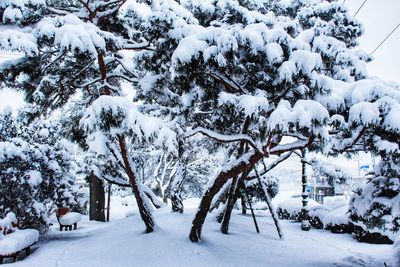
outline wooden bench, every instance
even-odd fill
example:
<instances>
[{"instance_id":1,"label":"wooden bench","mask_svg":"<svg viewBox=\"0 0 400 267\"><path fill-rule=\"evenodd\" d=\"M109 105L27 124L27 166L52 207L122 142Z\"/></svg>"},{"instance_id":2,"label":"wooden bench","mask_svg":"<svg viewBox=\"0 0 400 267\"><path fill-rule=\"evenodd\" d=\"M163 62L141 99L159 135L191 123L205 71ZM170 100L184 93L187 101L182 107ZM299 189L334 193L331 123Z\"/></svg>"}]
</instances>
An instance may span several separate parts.
<instances>
[{"instance_id":1,"label":"wooden bench","mask_svg":"<svg viewBox=\"0 0 400 267\"><path fill-rule=\"evenodd\" d=\"M82 216L78 213L74 212L70 212L68 208L60 208L56 210L56 216L60 227L60 231L64 230L63 229L72 231L72 229L76 230L77 228L77 224L80 220Z\"/></svg>"},{"instance_id":2,"label":"wooden bench","mask_svg":"<svg viewBox=\"0 0 400 267\"><path fill-rule=\"evenodd\" d=\"M9 257L13 258L14 263L17 259L19 254L23 251L25 251L26 255L30 255L31 250L31 246L37 242L39 237L39 232L34 229L26 229L22 230L18 229L18 222L14 213L8 213L4 219L0 221L0 264L2 264L4 259Z\"/></svg>"}]
</instances>

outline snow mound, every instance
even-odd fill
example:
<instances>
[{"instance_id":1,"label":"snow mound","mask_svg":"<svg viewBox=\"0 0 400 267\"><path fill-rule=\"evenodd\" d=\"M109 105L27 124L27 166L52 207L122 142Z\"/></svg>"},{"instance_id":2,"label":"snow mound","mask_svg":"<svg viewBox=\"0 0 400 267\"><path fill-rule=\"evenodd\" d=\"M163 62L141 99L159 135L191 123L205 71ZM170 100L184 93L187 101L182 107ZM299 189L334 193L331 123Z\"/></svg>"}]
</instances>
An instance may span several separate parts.
<instances>
[{"instance_id":1,"label":"snow mound","mask_svg":"<svg viewBox=\"0 0 400 267\"><path fill-rule=\"evenodd\" d=\"M398 264L395 266L400 266L400 236L398 236L395 241L393 247L394 245L394 252L395 264Z\"/></svg>"},{"instance_id":2,"label":"snow mound","mask_svg":"<svg viewBox=\"0 0 400 267\"><path fill-rule=\"evenodd\" d=\"M297 196L299 197L293 197L282 202L278 204L277 211L277 213L280 219L299 220L300 220L301 211L302 207L302 197ZM308 199L308 201L307 208L310 209L317 206L321 205L313 199Z\"/></svg>"},{"instance_id":3,"label":"snow mound","mask_svg":"<svg viewBox=\"0 0 400 267\"><path fill-rule=\"evenodd\" d=\"M349 217L348 206L346 205L333 210L327 214L323 220L323 222L324 228L330 230L335 233L350 233L352 232L351 227L349 223Z\"/></svg>"},{"instance_id":4,"label":"snow mound","mask_svg":"<svg viewBox=\"0 0 400 267\"><path fill-rule=\"evenodd\" d=\"M27 229L23 230L17 230L11 234L0 236L0 254L2 255L6 255L14 253L22 250L38 241L39 236L39 232L37 230L33 229Z\"/></svg>"},{"instance_id":5,"label":"snow mound","mask_svg":"<svg viewBox=\"0 0 400 267\"><path fill-rule=\"evenodd\" d=\"M63 225L71 225L80 221L81 219L81 214L76 212L70 212L60 217L60 223Z\"/></svg>"},{"instance_id":6,"label":"snow mound","mask_svg":"<svg viewBox=\"0 0 400 267\"><path fill-rule=\"evenodd\" d=\"M0 229L14 229L13 223L14 225L18 223L15 213L11 212L8 212L4 219L0 220Z\"/></svg>"}]
</instances>

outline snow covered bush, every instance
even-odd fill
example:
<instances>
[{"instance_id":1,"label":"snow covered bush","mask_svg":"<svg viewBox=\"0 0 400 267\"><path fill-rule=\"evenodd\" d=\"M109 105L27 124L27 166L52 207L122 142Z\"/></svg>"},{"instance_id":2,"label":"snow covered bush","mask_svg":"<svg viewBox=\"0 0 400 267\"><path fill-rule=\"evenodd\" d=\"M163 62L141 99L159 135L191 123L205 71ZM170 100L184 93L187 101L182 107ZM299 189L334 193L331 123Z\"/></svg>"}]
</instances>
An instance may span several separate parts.
<instances>
[{"instance_id":1,"label":"snow covered bush","mask_svg":"<svg viewBox=\"0 0 400 267\"><path fill-rule=\"evenodd\" d=\"M400 146L399 142L400 138L400 120L397 118L400 110L400 91L399 86L395 87L383 84L378 85L373 84L364 87L365 93L359 97L377 99L374 103L363 102L353 106L350 111L355 111L350 115L358 116L357 123L353 124L361 124L367 133L364 138L366 139L365 144L372 152L380 156L381 159L375 167L373 172L368 179L366 184L355 191L350 202L351 221L354 225L354 234L357 239L361 241L375 243L392 243L400 233Z\"/></svg>"},{"instance_id":2,"label":"snow covered bush","mask_svg":"<svg viewBox=\"0 0 400 267\"><path fill-rule=\"evenodd\" d=\"M331 231L333 233L352 233L353 228L349 220L349 212L348 207L347 205L332 210L324 217L323 222L324 228Z\"/></svg>"},{"instance_id":3,"label":"snow covered bush","mask_svg":"<svg viewBox=\"0 0 400 267\"><path fill-rule=\"evenodd\" d=\"M369 179L366 185L356 191L352 197L350 204L351 217L351 221L354 225L354 234L355 238L363 242L378 243L392 243L400 233L400 175L392 172L385 175L378 175ZM399 158L387 162L382 161L377 167L377 173L388 170L397 163L398 165Z\"/></svg>"},{"instance_id":4,"label":"snow covered bush","mask_svg":"<svg viewBox=\"0 0 400 267\"><path fill-rule=\"evenodd\" d=\"M341 207L347 207L348 209L348 201L345 197L341 196L335 196L333 197L325 197L324 200L324 204L312 207L309 211L309 221L311 225L315 228L319 229L323 229L324 227L324 220L327 215L332 211Z\"/></svg>"},{"instance_id":5,"label":"snow covered bush","mask_svg":"<svg viewBox=\"0 0 400 267\"><path fill-rule=\"evenodd\" d=\"M295 196L279 203L276 211L279 218L279 219L284 220L288 220L301 221L303 216L302 215L302 197L298 196ZM307 207L310 211L311 210L317 207L321 207L319 203L309 198Z\"/></svg>"},{"instance_id":6,"label":"snow covered bush","mask_svg":"<svg viewBox=\"0 0 400 267\"><path fill-rule=\"evenodd\" d=\"M242 192L243 195L245 195L250 198L250 201L254 204L258 202L262 202L265 201L265 195L264 188L267 188L268 193L270 198L272 199L273 198L278 194L279 190L279 181L277 177L264 175L266 176L260 177L261 181L264 185L265 186L260 185L259 181L257 179L247 180L245 182L245 192Z\"/></svg>"},{"instance_id":7,"label":"snow covered bush","mask_svg":"<svg viewBox=\"0 0 400 267\"><path fill-rule=\"evenodd\" d=\"M16 213L17 217L23 227L32 227L44 232L47 228L50 222L49 217L57 207L67 207L80 212L85 212L86 206L86 201L75 184L75 178L71 175L70 171L74 163L69 149L69 145L66 140L57 140L56 131L46 124L37 124L29 126L19 125L14 122L16 132L9 132L4 141L0 142L0 214L3 216L11 211Z\"/></svg>"}]
</instances>

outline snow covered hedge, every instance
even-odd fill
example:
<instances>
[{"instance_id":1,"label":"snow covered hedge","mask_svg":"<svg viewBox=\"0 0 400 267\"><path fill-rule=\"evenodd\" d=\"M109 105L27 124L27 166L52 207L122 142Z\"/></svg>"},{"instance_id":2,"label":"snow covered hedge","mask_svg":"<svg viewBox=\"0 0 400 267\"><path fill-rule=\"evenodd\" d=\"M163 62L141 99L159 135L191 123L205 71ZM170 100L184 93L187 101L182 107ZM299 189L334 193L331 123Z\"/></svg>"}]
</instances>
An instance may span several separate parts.
<instances>
[{"instance_id":1,"label":"snow covered hedge","mask_svg":"<svg viewBox=\"0 0 400 267\"><path fill-rule=\"evenodd\" d=\"M284 220L288 220L301 221L302 219L302 197L292 197L287 200L283 201L279 203L276 211L279 218L279 219ZM312 199L308 199L308 203L307 207L308 209L312 209L316 207L319 207L320 205L319 203Z\"/></svg>"},{"instance_id":2,"label":"snow covered hedge","mask_svg":"<svg viewBox=\"0 0 400 267\"><path fill-rule=\"evenodd\" d=\"M352 197L350 204L351 221L354 226L354 236L359 240L364 242L379 243L393 243L396 237L400 235L400 154L398 148L399 144L395 144L396 148L389 148L390 153L381 153L384 157L380 163L375 168L375 175L369 179L366 185L356 191Z\"/></svg>"},{"instance_id":3,"label":"snow covered hedge","mask_svg":"<svg viewBox=\"0 0 400 267\"><path fill-rule=\"evenodd\" d=\"M349 215L348 206L346 205L335 209L331 211L325 216L323 220L324 228L334 233L352 233L353 228L349 220Z\"/></svg>"}]
</instances>

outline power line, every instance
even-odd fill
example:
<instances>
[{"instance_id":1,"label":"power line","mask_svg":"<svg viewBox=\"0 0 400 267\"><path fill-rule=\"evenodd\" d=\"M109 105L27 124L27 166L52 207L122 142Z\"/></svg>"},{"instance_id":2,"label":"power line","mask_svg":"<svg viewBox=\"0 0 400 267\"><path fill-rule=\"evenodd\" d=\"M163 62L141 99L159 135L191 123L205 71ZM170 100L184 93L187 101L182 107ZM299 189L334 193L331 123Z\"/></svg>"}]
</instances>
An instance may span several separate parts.
<instances>
[{"instance_id":1,"label":"power line","mask_svg":"<svg viewBox=\"0 0 400 267\"><path fill-rule=\"evenodd\" d=\"M364 1L358 9L354 15L355 18L356 16L365 4L367 1L368 0L364 0Z\"/></svg>"},{"instance_id":2,"label":"power line","mask_svg":"<svg viewBox=\"0 0 400 267\"><path fill-rule=\"evenodd\" d=\"M380 47L381 46L382 46L385 41L399 28L400 24L400 22L384 39L372 52L371 55L373 55Z\"/></svg>"}]
</instances>

